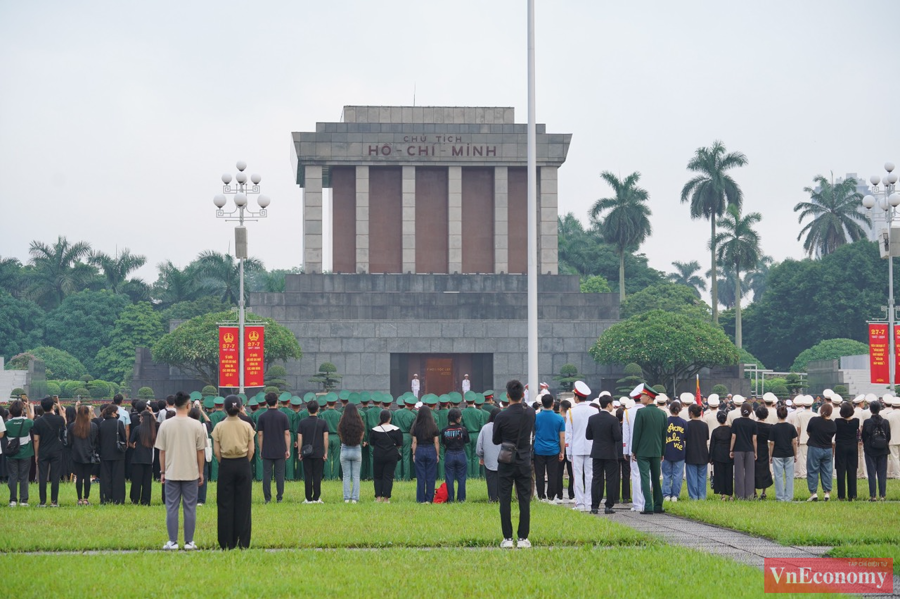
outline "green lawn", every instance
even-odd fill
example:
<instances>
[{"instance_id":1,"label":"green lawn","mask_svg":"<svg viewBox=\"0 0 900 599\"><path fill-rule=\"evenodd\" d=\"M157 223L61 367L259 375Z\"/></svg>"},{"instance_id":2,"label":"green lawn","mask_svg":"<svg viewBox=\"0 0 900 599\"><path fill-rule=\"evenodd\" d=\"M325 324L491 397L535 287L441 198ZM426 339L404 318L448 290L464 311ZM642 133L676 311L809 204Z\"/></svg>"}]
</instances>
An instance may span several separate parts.
<instances>
[{"instance_id":1,"label":"green lawn","mask_svg":"<svg viewBox=\"0 0 900 599\"><path fill-rule=\"evenodd\" d=\"M415 483L397 483L391 504L378 504L373 501L371 483L364 483L361 504L343 504L341 482L323 482L323 505L303 505L303 482L287 482L284 503L264 505L260 482L254 485L253 527L252 544L255 548L449 547L488 547L497 545L501 539L498 505L487 503L485 481L474 481L469 487L469 501L460 504L422 505L415 503ZM60 493L61 508L16 508L0 507L0 552L114 549L159 549L166 541L164 507L160 504L160 486L153 488L153 503L150 507L129 505L77 507L73 484L63 484ZM641 545L656 543L650 537L599 518L590 518L555 506L532 502L532 541L536 546L621 545ZM203 548L217 547L215 483L210 486L207 505L198 508L198 528L194 540ZM37 490L34 484L31 493L36 500Z\"/></svg>"},{"instance_id":2,"label":"green lawn","mask_svg":"<svg viewBox=\"0 0 900 599\"><path fill-rule=\"evenodd\" d=\"M227 552L106 554L102 555L0 555L0 567L4 572L4 595L11 597L233 597L436 597L686 597L697 591L706 596L763 597L763 575L759 570L695 551L659 545L644 548L624 547L611 549L579 548L515 550L485 549L442 549L427 551L411 549L383 549L376 551L330 550L293 550L276 553L258 550ZM588 520L566 513L569 518L582 524ZM368 535L378 535L384 531L368 529ZM122 578L124 573L140 573L144 575ZM12 573L39 573L25 576Z\"/></svg>"},{"instance_id":3,"label":"green lawn","mask_svg":"<svg viewBox=\"0 0 900 599\"><path fill-rule=\"evenodd\" d=\"M851 545L835 547L828 556L837 557L882 558L889 558L893 559L895 574L900 575L900 544L894 543L892 544L881 544ZM899 591L895 587L895 592Z\"/></svg>"}]
</instances>

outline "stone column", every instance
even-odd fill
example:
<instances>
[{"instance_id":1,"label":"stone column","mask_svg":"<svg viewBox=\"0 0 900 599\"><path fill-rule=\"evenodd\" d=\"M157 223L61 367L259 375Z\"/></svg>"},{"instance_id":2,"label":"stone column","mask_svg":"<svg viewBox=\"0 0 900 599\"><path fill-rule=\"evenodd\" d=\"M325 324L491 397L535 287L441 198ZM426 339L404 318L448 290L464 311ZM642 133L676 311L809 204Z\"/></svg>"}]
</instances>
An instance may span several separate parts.
<instances>
[{"instance_id":1,"label":"stone column","mask_svg":"<svg viewBox=\"0 0 900 599\"><path fill-rule=\"evenodd\" d=\"M449 251L448 274L458 273L462 271L462 191L461 187L462 167L448 167L448 245Z\"/></svg>"},{"instance_id":2,"label":"stone column","mask_svg":"<svg viewBox=\"0 0 900 599\"><path fill-rule=\"evenodd\" d=\"M369 272L369 166L356 166L356 272L361 274Z\"/></svg>"},{"instance_id":3,"label":"stone column","mask_svg":"<svg viewBox=\"0 0 900 599\"><path fill-rule=\"evenodd\" d=\"M304 251L304 268L306 273L322 272L323 248L323 205L322 166L305 166L305 177L303 223Z\"/></svg>"},{"instance_id":4,"label":"stone column","mask_svg":"<svg viewBox=\"0 0 900 599\"><path fill-rule=\"evenodd\" d=\"M494 225L495 255L495 273L505 273L509 271L508 256L509 241L508 234L508 167L495 167L494 181L495 185L494 194L494 213L495 221Z\"/></svg>"},{"instance_id":5,"label":"stone column","mask_svg":"<svg viewBox=\"0 0 900 599\"><path fill-rule=\"evenodd\" d=\"M402 273L416 272L416 246L415 233L416 229L415 214L415 166L402 166Z\"/></svg>"},{"instance_id":6,"label":"stone column","mask_svg":"<svg viewBox=\"0 0 900 599\"><path fill-rule=\"evenodd\" d=\"M540 167L539 228L539 245L540 251L539 274L558 274L558 181L557 177L558 167Z\"/></svg>"}]
</instances>

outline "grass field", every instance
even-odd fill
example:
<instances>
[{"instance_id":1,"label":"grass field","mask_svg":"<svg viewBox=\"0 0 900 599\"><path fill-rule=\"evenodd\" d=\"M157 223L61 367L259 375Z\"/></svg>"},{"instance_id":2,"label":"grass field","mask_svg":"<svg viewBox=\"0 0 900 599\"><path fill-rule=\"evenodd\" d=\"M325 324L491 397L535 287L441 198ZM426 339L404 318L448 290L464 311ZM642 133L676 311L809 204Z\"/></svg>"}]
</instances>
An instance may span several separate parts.
<instances>
[{"instance_id":1,"label":"grass field","mask_svg":"<svg viewBox=\"0 0 900 599\"><path fill-rule=\"evenodd\" d=\"M397 483L391 504L374 503L370 483L363 483L362 502L355 504L343 504L341 482L323 482L323 505L303 505L303 482L287 482L283 503L264 504L260 482L254 485L252 547L257 548L364 548L387 547L489 547L498 545L501 539L498 505L487 503L485 481L474 481L469 486L469 502L433 506L415 503L415 483ZM154 486L152 506L114 505L77 507L74 485L62 484L60 492L60 508L0 507L0 552L118 549L159 549L166 541L164 508L160 502L160 486ZM550 505L533 502L531 540L536 546L553 547L588 545L645 545L657 542L650 537L599 518L588 518ZM194 542L204 548L217 547L215 483L209 486L208 504L198 508L198 524ZM37 490L34 484L31 493L36 500ZM513 516L515 525L518 512L514 509Z\"/></svg>"},{"instance_id":2,"label":"grass field","mask_svg":"<svg viewBox=\"0 0 900 599\"><path fill-rule=\"evenodd\" d=\"M383 549L375 551L333 550L293 550L274 553L261 550L167 554L151 553L96 555L0 555L0 567L4 572L4 595L11 597L210 597L401 597L679 597L692 596L763 597L763 575L757 570L722 558L660 545L648 547L535 549L527 550L471 549ZM39 572L41 576L17 576L13 573ZM585 521L576 514L566 514L581 523Z\"/></svg>"}]
</instances>

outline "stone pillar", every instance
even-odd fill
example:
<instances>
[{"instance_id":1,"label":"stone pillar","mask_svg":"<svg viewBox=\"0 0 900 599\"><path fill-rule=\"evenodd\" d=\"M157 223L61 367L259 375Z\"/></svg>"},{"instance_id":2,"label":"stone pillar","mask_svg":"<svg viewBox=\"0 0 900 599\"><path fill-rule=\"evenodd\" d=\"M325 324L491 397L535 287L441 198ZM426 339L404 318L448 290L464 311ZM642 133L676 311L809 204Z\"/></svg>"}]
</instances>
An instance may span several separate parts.
<instances>
[{"instance_id":1,"label":"stone pillar","mask_svg":"<svg viewBox=\"0 0 900 599\"><path fill-rule=\"evenodd\" d=\"M416 272L416 246L415 233L416 229L415 214L415 176L416 172L414 166L402 166L402 273Z\"/></svg>"},{"instance_id":2,"label":"stone pillar","mask_svg":"<svg viewBox=\"0 0 900 599\"><path fill-rule=\"evenodd\" d=\"M448 167L448 219L449 251L448 270L449 274L462 272L462 167Z\"/></svg>"},{"instance_id":3,"label":"stone pillar","mask_svg":"<svg viewBox=\"0 0 900 599\"><path fill-rule=\"evenodd\" d=\"M322 272L323 248L323 205L322 166L305 166L305 177L303 223L304 251L304 268L306 273Z\"/></svg>"},{"instance_id":4,"label":"stone pillar","mask_svg":"<svg viewBox=\"0 0 900 599\"><path fill-rule=\"evenodd\" d=\"M361 274L369 272L369 166L356 166L356 272Z\"/></svg>"},{"instance_id":5,"label":"stone pillar","mask_svg":"<svg viewBox=\"0 0 900 599\"><path fill-rule=\"evenodd\" d=\"M509 243L508 232L508 167L495 167L494 186L494 214L495 221L494 225L495 255L495 264L494 273L509 273L508 254Z\"/></svg>"},{"instance_id":6,"label":"stone pillar","mask_svg":"<svg viewBox=\"0 0 900 599\"><path fill-rule=\"evenodd\" d=\"M558 274L558 181L557 177L558 167L550 167L540 167L539 177L540 181L539 189L540 193L539 202L539 274Z\"/></svg>"}]
</instances>

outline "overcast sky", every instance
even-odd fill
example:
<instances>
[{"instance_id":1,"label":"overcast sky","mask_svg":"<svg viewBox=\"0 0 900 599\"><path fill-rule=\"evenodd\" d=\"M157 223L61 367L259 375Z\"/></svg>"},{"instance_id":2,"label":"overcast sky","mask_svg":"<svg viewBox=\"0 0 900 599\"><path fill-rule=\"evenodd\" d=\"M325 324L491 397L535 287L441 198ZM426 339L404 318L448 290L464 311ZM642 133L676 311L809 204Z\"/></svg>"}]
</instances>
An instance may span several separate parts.
<instances>
[{"instance_id":1,"label":"overcast sky","mask_svg":"<svg viewBox=\"0 0 900 599\"><path fill-rule=\"evenodd\" d=\"M339 121L342 105L411 105L415 88L417 105L515 106L517 123L527 121L525 0L217 2L30 1L0 0L0 256L26 260L30 240L81 239L110 254L125 246L149 259L139 275L153 282L157 264L167 258L182 267L204 249L228 250L233 228L216 220L211 198L220 188L219 176L242 158L258 174L272 202L269 220L250 225L251 252L271 268L287 268L301 264L301 192L293 182L290 148L292 131L313 131L317 121ZM650 196L654 235L642 248L655 268L670 271L672 260L698 260L708 269L708 222L691 220L679 197L693 151L720 138L729 150L745 152L750 163L733 174L745 192L746 209L762 212L762 246L776 260L803 255L794 207L816 174L880 173L885 160L900 162L900 53L897 42L900 3L889 0L761 0L741 3L706 0L610 2L537 0L537 115L548 131L574 134L567 161L560 171L560 212L575 212L583 221L592 202L610 193L598 176L605 169L624 176L637 169Z\"/></svg>"}]
</instances>

